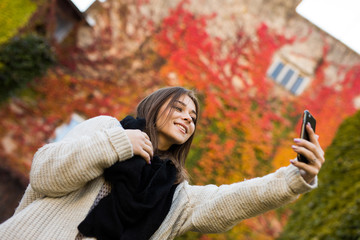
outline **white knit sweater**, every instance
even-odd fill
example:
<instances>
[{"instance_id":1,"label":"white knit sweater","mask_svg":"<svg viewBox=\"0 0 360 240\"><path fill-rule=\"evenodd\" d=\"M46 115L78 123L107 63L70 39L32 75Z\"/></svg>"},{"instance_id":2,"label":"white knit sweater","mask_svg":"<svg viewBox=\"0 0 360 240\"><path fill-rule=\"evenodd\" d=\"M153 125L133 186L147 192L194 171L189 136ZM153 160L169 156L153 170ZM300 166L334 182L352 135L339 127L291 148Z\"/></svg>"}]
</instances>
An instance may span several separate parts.
<instances>
[{"instance_id":1,"label":"white knit sweater","mask_svg":"<svg viewBox=\"0 0 360 240\"><path fill-rule=\"evenodd\" d=\"M34 157L30 174L30 183L14 215L0 226L0 238L4 240L32 239L37 240L62 240L75 239L78 233L77 226L86 216L94 202L104 182L102 174L104 169L109 167L117 161L125 161L133 156L132 147L123 129L116 118L101 116L85 121L77 126L60 142L48 144L38 150ZM198 186L191 186L186 181L180 184L176 189L170 211L164 221L151 238L153 240L172 239L188 231L197 231L205 233L214 233L227 231L241 220L252 217L283 205L296 199L299 194L309 191L317 186L316 182L311 185L307 184L300 175L297 168L291 165L264 177L218 187L214 185Z\"/></svg>"}]
</instances>

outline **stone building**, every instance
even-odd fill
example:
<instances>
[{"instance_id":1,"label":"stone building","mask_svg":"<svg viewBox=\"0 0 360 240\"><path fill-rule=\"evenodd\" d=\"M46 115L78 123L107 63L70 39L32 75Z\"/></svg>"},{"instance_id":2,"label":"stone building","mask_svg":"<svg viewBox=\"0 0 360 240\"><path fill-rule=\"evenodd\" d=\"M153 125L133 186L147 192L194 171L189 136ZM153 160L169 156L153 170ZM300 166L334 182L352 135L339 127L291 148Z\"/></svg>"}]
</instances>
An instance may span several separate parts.
<instances>
[{"instance_id":1,"label":"stone building","mask_svg":"<svg viewBox=\"0 0 360 240\"><path fill-rule=\"evenodd\" d=\"M295 37L296 39L293 44L289 44L281 48L275 55L272 63L269 67L268 74L269 78L277 82L280 87L274 90L282 94L289 92L295 96L300 95L310 84L319 66L325 60L324 51L326 47L326 61L330 62L325 71L327 81L331 84L342 79L339 68L348 69L355 65L360 64L360 55L304 18L296 12L296 7L302 0L273 0L269 1L261 0L225 0L221 1L211 0L186 1L186 8L191 10L195 14L201 14L210 15L215 13L216 17L211 19L207 29L209 34L226 39L236 39L235 33L240 27L250 37L255 36L256 27L261 23L265 23L270 29L290 38ZM126 34L131 33L131 13L133 9L129 8L127 4L133 1L108 1L100 4L98 2L88 9L87 14L96 18L100 7L111 8L111 23L114 41ZM168 14L168 10L179 4L180 0L167 1L157 0L150 0L141 7L141 13L157 22L161 20ZM77 43L79 47L85 47L95 40L89 36L100 26L84 26L79 29L77 37ZM139 45L133 44L123 49L122 53L136 49ZM119 49L114 45L109 52L116 54Z\"/></svg>"}]
</instances>

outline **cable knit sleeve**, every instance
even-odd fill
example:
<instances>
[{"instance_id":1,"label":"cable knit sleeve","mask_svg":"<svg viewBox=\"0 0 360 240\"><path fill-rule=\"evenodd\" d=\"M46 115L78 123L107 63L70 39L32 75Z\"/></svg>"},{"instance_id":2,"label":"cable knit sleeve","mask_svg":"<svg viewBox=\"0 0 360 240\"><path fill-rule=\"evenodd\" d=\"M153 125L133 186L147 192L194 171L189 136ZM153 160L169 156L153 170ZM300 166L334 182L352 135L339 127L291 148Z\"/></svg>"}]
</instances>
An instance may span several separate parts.
<instances>
[{"instance_id":1,"label":"cable knit sleeve","mask_svg":"<svg viewBox=\"0 0 360 240\"><path fill-rule=\"evenodd\" d=\"M88 182L102 175L104 169L109 167L117 161L122 161L130 158L133 154L131 144L124 130L115 118L104 116L94 118L90 119L80 124L67 134L65 138L59 142L47 144L38 150L34 157L30 173L30 183L32 188L37 192L47 196L56 197L62 196L82 187Z\"/></svg>"},{"instance_id":2,"label":"cable knit sleeve","mask_svg":"<svg viewBox=\"0 0 360 240\"><path fill-rule=\"evenodd\" d=\"M307 184L300 175L299 170L295 167L291 165L290 166L281 168L274 173L262 177L228 185L223 185L219 187L214 185L200 186L193 186L187 185L187 190L191 208L190 216L184 224L182 231L197 231L205 233L217 233L227 231L240 221L257 215L276 208L295 200L299 194L309 191L317 186L317 180L311 185Z\"/></svg>"}]
</instances>

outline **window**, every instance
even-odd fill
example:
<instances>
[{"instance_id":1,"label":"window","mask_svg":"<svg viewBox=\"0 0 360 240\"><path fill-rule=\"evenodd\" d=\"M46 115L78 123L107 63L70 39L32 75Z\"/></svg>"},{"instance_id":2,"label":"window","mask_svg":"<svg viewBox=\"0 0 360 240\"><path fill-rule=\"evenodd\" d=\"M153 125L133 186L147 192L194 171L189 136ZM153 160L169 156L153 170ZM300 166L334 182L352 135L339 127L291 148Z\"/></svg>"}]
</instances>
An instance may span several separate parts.
<instances>
[{"instance_id":1,"label":"window","mask_svg":"<svg viewBox=\"0 0 360 240\"><path fill-rule=\"evenodd\" d=\"M295 95L300 95L304 90L309 83L309 78L306 77L301 74L297 69L284 61L277 59L273 62L273 63L268 70L268 71L267 75L276 82Z\"/></svg>"},{"instance_id":2,"label":"window","mask_svg":"<svg viewBox=\"0 0 360 240\"><path fill-rule=\"evenodd\" d=\"M54 36L57 42L59 43L63 41L63 40L73 28L74 24L72 21L58 13L56 13L56 28L54 34Z\"/></svg>"},{"instance_id":3,"label":"window","mask_svg":"<svg viewBox=\"0 0 360 240\"><path fill-rule=\"evenodd\" d=\"M283 65L280 61L279 63L271 74L270 76L274 79L276 79L283 68L284 67L284 63Z\"/></svg>"}]
</instances>

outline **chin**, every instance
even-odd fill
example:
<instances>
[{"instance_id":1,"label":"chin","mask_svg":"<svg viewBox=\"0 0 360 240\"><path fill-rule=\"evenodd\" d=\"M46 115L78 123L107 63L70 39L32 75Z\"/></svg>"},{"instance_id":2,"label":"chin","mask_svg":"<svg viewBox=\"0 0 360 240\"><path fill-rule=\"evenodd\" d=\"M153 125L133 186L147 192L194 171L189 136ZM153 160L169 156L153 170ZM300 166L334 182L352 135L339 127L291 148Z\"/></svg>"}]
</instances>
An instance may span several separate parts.
<instances>
[{"instance_id":1,"label":"chin","mask_svg":"<svg viewBox=\"0 0 360 240\"><path fill-rule=\"evenodd\" d=\"M177 142L179 143L176 144L181 145L185 143L190 139L188 138L184 139L183 139Z\"/></svg>"}]
</instances>

